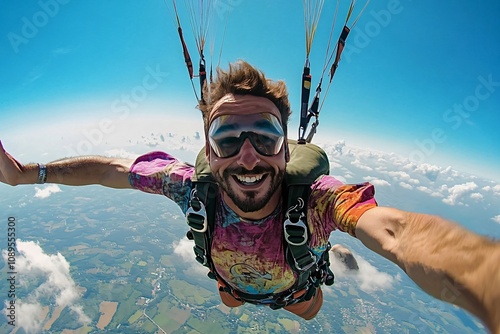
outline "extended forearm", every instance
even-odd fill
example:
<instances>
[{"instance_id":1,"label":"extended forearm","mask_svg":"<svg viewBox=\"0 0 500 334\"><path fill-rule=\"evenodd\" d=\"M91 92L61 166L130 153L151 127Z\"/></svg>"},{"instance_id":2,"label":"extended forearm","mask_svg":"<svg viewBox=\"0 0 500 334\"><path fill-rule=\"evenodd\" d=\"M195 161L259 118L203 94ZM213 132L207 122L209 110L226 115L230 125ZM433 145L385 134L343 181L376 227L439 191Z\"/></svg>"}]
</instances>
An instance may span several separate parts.
<instances>
[{"instance_id":1,"label":"extended forearm","mask_svg":"<svg viewBox=\"0 0 500 334\"><path fill-rule=\"evenodd\" d=\"M483 320L494 333L500 333L500 244L496 242L470 232L457 225L439 217L412 213L405 213L397 237L398 241L392 252L397 257L397 262L416 283L427 292L435 297L447 302L463 307Z\"/></svg>"},{"instance_id":2,"label":"extended forearm","mask_svg":"<svg viewBox=\"0 0 500 334\"><path fill-rule=\"evenodd\" d=\"M115 188L125 188L130 187L128 180L128 173L131 161L123 159L118 159L96 156L89 156L87 157L79 157L63 159L46 164L46 183L54 183L75 186L97 184ZM37 182L39 174L39 166L36 164L25 165L24 176L20 183L32 184Z\"/></svg>"}]
</instances>

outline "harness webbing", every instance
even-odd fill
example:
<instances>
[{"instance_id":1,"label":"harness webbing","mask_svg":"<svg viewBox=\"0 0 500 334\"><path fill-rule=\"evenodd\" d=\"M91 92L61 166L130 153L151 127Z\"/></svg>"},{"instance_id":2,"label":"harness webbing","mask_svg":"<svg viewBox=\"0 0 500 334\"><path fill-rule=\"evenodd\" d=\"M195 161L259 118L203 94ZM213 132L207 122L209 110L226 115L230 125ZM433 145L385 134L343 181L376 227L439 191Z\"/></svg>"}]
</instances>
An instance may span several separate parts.
<instances>
[{"instance_id":1,"label":"harness webbing","mask_svg":"<svg viewBox=\"0 0 500 334\"><path fill-rule=\"evenodd\" d=\"M205 102L204 90L206 83L206 76L207 78L206 71L205 60L203 54L201 54L201 58L199 62L199 71L200 91L200 101L204 103Z\"/></svg>"},{"instance_id":2,"label":"harness webbing","mask_svg":"<svg viewBox=\"0 0 500 334\"><path fill-rule=\"evenodd\" d=\"M304 138L306 131L309 119L308 118L308 106L310 94L311 84L311 80L312 78L310 74L309 60L307 58L303 71L302 79L301 102L301 112L299 130L299 135L298 139L300 143L305 143Z\"/></svg>"},{"instance_id":3,"label":"harness webbing","mask_svg":"<svg viewBox=\"0 0 500 334\"><path fill-rule=\"evenodd\" d=\"M289 140L289 144L292 163L288 164L283 193L287 209L283 226L287 261L297 276L297 280L292 288L279 294L255 295L237 291L219 277L210 256L211 243L215 221L215 205L218 192L218 187L211 174L210 168L206 162L204 148L200 152L196 161L196 172L193 176L193 190L191 194L190 207L185 214L190 230L187 235L190 240L194 240L194 250L197 261L210 269L209 277L218 280L226 291L239 300L255 304L264 304L276 309L304 300L309 300L321 284L333 285L333 274L329 268L328 252L330 245L319 259L309 249L310 234L307 225L307 204L311 185L319 175L329 174L329 166L326 154L318 147L312 144L299 145L294 141Z\"/></svg>"}]
</instances>

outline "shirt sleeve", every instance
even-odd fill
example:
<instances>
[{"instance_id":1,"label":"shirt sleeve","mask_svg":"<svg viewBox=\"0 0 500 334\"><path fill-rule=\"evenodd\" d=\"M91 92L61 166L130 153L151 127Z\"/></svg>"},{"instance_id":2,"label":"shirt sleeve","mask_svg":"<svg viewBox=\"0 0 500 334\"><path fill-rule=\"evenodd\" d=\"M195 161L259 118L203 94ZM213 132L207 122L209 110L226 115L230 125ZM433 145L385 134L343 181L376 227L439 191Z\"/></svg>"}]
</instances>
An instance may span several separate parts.
<instances>
[{"instance_id":1,"label":"shirt sleeve","mask_svg":"<svg viewBox=\"0 0 500 334\"><path fill-rule=\"evenodd\" d=\"M157 151L146 154L139 157L135 160L130 169L129 178L129 182L133 188L149 193L156 194L162 194L174 201L180 206L183 212L187 211L189 198L192 187L191 179L194 172L194 166L181 162L172 156L166 153Z\"/></svg>"},{"instance_id":2,"label":"shirt sleeve","mask_svg":"<svg viewBox=\"0 0 500 334\"><path fill-rule=\"evenodd\" d=\"M335 230L338 229L355 237L355 231L357 222L363 213L372 208L378 206L374 197L375 191L374 186L368 182L359 184L345 184L331 176L323 176L314 182L312 186L308 209L308 213L317 224L322 225L321 230L318 225L312 227L319 233L318 238L327 240L330 233ZM319 235L326 233L322 237Z\"/></svg>"}]
</instances>

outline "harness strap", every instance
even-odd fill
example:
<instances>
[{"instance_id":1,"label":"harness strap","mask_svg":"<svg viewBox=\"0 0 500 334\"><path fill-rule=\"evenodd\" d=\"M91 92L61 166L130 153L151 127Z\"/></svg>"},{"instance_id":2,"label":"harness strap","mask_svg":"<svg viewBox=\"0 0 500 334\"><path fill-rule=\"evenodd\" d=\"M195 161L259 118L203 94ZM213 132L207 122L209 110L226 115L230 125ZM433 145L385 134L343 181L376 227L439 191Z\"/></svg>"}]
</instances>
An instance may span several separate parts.
<instances>
[{"instance_id":1,"label":"harness strap","mask_svg":"<svg viewBox=\"0 0 500 334\"><path fill-rule=\"evenodd\" d=\"M249 294L235 289L228 285L221 278L217 278L219 290L228 294L236 300L231 303L232 305L247 303L258 305L266 305L273 309L279 309L305 300L309 300L315 293L319 285L309 284L305 287L298 289L293 288L277 294Z\"/></svg>"},{"instance_id":2,"label":"harness strap","mask_svg":"<svg viewBox=\"0 0 500 334\"><path fill-rule=\"evenodd\" d=\"M308 245L310 240L309 235L308 228L305 222L307 206L306 200L308 199L309 186L301 185L289 185L286 196L288 209L286 213L286 219L283 225L284 231L284 238L287 245L288 252L287 257L292 268L297 275L296 287L300 287L306 284L312 272L316 271L317 267L317 259L315 255L310 252Z\"/></svg>"},{"instance_id":3,"label":"harness strap","mask_svg":"<svg viewBox=\"0 0 500 334\"><path fill-rule=\"evenodd\" d=\"M203 182L197 181L194 186L190 201L190 207L186 213L187 224L191 227L186 236L195 243L193 247L197 261L210 269L208 276L218 281L219 289L228 293L238 301L268 306L273 309L279 309L303 301L310 300L315 294L319 286L323 283L329 285L333 284L333 274L329 268L328 254L329 246L319 261L313 253L308 249L309 235L307 226L304 221L306 207L303 197L307 197L308 193L304 193L308 187L301 186L289 187L288 191L287 202L296 204L289 207L284 224L284 237L287 244L287 260L297 275L297 280L292 288L279 294L248 294L233 288L224 282L217 274L210 256L211 243L215 220L215 205L206 206L202 203L214 203L217 189L216 185L210 182Z\"/></svg>"},{"instance_id":4,"label":"harness strap","mask_svg":"<svg viewBox=\"0 0 500 334\"><path fill-rule=\"evenodd\" d=\"M310 234L307 223L307 203L311 189L311 185L318 176L330 173L328 159L325 153L317 146L310 144L299 145L294 141L289 141L291 161L287 167L287 172L283 189L284 204L287 209L283 230L284 245L286 250L286 259L297 278L292 288L285 292L277 294L261 295L246 294L231 287L218 275L210 255L215 221L215 215L218 187L211 174L210 167L206 162L205 150L201 150L196 161L196 171L192 178L193 189L189 203L190 207L186 213L187 222L191 229L187 234L188 238L195 243L194 250L197 261L210 269L208 276L218 281L220 288L238 301L256 304L264 304L276 309L311 299L321 284L333 285L333 274L329 268L329 261L328 256L329 246L321 256L317 256L309 250Z\"/></svg>"},{"instance_id":5,"label":"harness strap","mask_svg":"<svg viewBox=\"0 0 500 334\"><path fill-rule=\"evenodd\" d=\"M210 256L212 233L213 233L215 217L215 206L211 205L206 206L202 203L210 203L210 200L214 202L214 199L208 197L215 197L216 191L213 184L209 182L197 182L191 194L190 206L186 213L186 219L190 229L187 234L188 239L193 240L195 244L194 249L196 260L203 265L207 267L213 272L215 272ZM200 199L201 196L203 200Z\"/></svg>"}]
</instances>

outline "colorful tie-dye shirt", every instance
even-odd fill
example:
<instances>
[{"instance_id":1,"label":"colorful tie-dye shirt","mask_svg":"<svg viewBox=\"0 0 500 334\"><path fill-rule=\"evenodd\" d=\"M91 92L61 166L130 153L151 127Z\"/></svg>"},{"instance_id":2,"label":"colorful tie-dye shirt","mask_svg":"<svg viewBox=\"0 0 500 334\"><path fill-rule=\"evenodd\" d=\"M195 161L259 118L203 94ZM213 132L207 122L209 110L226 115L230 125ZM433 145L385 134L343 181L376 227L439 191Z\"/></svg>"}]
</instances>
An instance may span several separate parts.
<instances>
[{"instance_id":1,"label":"colorful tie-dye shirt","mask_svg":"<svg viewBox=\"0 0 500 334\"><path fill-rule=\"evenodd\" d=\"M220 193L216 202L216 217L211 252L213 262L218 273L225 281L239 291L251 294L265 294L282 292L292 287L295 281L295 275L285 259L283 240L283 221L284 213L280 204L271 215L256 222L243 219L224 203ZM311 186L311 193L308 205L308 225L311 236L309 245L312 252L319 256L327 247L330 233L337 229L355 236L355 229L358 218L367 210L377 205L374 196L374 187L368 183L353 185L346 185L331 176L321 176ZM146 192L164 195L178 204L183 212L187 211L192 185L191 178L194 172L194 166L179 161L170 155L162 152L152 152L138 158L131 167L129 181L133 188Z\"/></svg>"}]
</instances>

